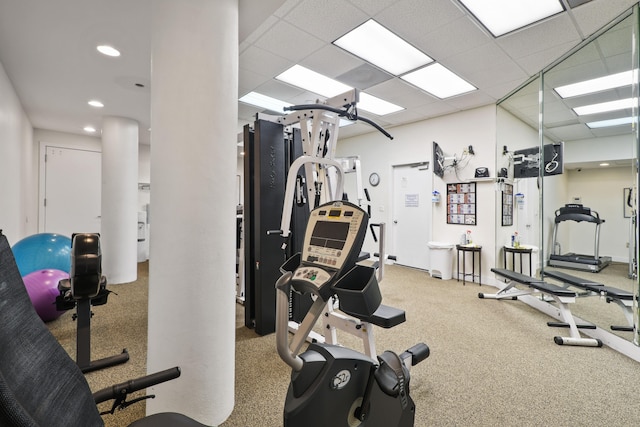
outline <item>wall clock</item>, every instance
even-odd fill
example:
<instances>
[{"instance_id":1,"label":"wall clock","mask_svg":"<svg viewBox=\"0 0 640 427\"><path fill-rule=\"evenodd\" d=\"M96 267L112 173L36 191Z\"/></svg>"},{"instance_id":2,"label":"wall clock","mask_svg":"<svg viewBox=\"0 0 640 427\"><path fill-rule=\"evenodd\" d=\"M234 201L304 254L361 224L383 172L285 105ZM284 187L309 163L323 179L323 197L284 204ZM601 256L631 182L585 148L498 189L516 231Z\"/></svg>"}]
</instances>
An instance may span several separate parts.
<instances>
[{"instance_id":1,"label":"wall clock","mask_svg":"<svg viewBox=\"0 0 640 427\"><path fill-rule=\"evenodd\" d=\"M376 186L379 184L380 180L380 178L378 174L374 172L375 173L371 173L369 177L369 182L372 186Z\"/></svg>"}]
</instances>

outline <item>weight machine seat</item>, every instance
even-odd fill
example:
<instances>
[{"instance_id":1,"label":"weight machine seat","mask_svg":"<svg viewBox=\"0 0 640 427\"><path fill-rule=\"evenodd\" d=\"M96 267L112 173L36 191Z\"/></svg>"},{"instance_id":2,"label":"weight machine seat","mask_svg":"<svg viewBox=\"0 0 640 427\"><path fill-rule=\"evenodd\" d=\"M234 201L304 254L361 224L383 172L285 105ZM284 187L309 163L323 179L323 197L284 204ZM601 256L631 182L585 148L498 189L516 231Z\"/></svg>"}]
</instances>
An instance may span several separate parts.
<instances>
[{"instance_id":1,"label":"weight machine seat","mask_svg":"<svg viewBox=\"0 0 640 427\"><path fill-rule=\"evenodd\" d=\"M406 321L406 314L404 310L384 305L381 304L375 312L371 316L360 319L364 321L387 329L398 325Z\"/></svg>"},{"instance_id":2,"label":"weight machine seat","mask_svg":"<svg viewBox=\"0 0 640 427\"><path fill-rule=\"evenodd\" d=\"M104 423L100 415L88 384L80 369L49 331L33 308L6 237L0 233L0 425L10 427L44 426L53 427L103 427ZM159 425L170 425L174 427L202 427L200 423L180 416L170 419L169 424L159 424L164 415L154 416ZM137 424L144 427L148 424Z\"/></svg>"}]
</instances>

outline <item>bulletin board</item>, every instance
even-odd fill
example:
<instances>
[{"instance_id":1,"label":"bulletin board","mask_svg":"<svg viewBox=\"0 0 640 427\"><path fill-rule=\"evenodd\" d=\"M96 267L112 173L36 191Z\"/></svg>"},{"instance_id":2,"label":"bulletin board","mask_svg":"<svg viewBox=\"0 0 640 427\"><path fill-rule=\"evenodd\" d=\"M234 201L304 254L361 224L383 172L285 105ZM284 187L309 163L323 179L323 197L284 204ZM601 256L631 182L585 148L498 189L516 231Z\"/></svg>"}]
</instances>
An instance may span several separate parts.
<instances>
[{"instance_id":1,"label":"bulletin board","mask_svg":"<svg viewBox=\"0 0 640 427\"><path fill-rule=\"evenodd\" d=\"M509 226L513 225L513 200L514 202L513 193L513 185L504 183L504 188L502 192L502 226Z\"/></svg>"},{"instance_id":2,"label":"bulletin board","mask_svg":"<svg viewBox=\"0 0 640 427\"><path fill-rule=\"evenodd\" d=\"M447 184L447 224L477 225L476 216L476 182L471 183L463 183Z\"/></svg>"}]
</instances>

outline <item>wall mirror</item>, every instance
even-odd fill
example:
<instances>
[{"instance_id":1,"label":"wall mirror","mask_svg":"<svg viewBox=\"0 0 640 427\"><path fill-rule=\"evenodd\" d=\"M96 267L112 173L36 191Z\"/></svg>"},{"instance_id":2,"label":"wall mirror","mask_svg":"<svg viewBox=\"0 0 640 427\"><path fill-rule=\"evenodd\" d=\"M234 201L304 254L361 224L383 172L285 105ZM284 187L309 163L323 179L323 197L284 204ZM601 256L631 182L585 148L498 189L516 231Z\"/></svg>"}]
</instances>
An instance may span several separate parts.
<instances>
[{"instance_id":1,"label":"wall mirror","mask_svg":"<svg viewBox=\"0 0 640 427\"><path fill-rule=\"evenodd\" d=\"M503 226L501 217L496 218L496 258L498 266L520 270L520 260L516 258L515 267L506 255L516 232L521 246L531 250L522 260L522 273L529 273L529 255L535 274L557 271L618 289L631 295L630 300L608 301L595 295L580 297L572 309L573 315L638 344L633 327L639 320L634 318L633 294L638 295L637 261L638 257L637 204L638 172L637 168L638 150L638 55L632 44L638 33L638 9L637 5L501 101L497 107L497 137L496 170L507 169L506 177L498 178L497 191L512 183L514 196L513 225ZM562 283L550 277L549 282Z\"/></svg>"}]
</instances>

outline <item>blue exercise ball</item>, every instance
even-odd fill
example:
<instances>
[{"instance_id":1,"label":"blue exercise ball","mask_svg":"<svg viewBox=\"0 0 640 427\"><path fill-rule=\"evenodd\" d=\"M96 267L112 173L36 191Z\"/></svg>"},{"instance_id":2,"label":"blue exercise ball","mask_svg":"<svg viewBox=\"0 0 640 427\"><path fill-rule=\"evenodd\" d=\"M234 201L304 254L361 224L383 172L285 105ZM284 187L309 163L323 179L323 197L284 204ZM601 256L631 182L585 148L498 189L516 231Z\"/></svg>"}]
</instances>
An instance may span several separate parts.
<instances>
[{"instance_id":1,"label":"blue exercise ball","mask_svg":"<svg viewBox=\"0 0 640 427\"><path fill-rule=\"evenodd\" d=\"M32 303L38 315L45 323L56 319L65 312L59 311L56 308L56 297L60 294L58 288L58 281L69 278L69 274L63 271L54 269L44 269L32 272L23 277L23 281Z\"/></svg>"},{"instance_id":2,"label":"blue exercise ball","mask_svg":"<svg viewBox=\"0 0 640 427\"><path fill-rule=\"evenodd\" d=\"M45 269L55 269L69 273L71 261L71 239L63 235L51 233L41 233L29 236L17 242L12 248L13 253L21 275L23 277L32 272Z\"/></svg>"}]
</instances>

